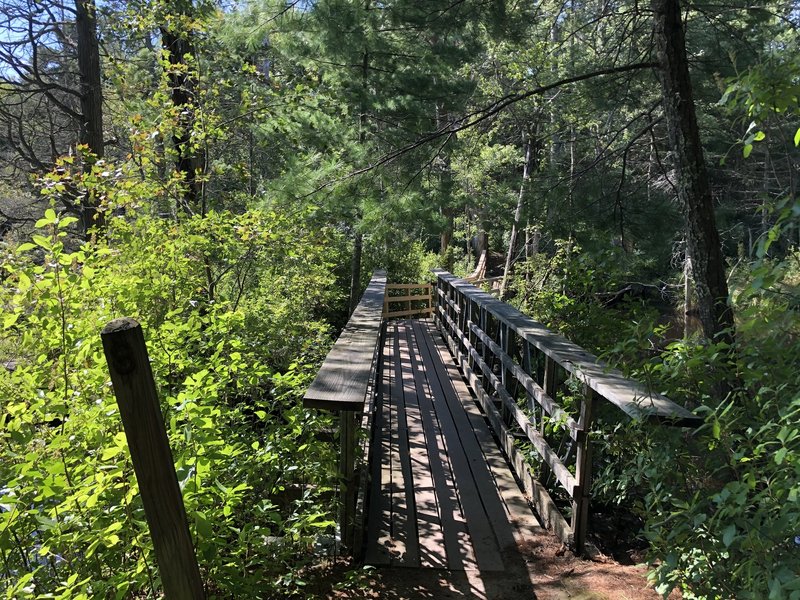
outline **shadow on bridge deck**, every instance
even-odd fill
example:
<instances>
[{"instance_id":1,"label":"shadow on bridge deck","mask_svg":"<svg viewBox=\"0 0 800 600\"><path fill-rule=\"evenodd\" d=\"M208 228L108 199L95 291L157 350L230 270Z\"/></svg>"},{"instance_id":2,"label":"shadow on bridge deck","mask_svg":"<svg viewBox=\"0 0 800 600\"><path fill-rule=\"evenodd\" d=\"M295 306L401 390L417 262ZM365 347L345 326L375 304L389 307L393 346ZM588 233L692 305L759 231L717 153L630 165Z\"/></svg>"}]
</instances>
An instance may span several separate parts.
<instances>
[{"instance_id":1,"label":"shadow on bridge deck","mask_svg":"<svg viewBox=\"0 0 800 600\"><path fill-rule=\"evenodd\" d=\"M465 382L431 321L388 321L384 350L384 363L375 423L365 562L383 568L384 575L395 581L395 597L423 598L428 597L511 598L534 597L525 558L519 550L544 533L515 480Z\"/></svg>"}]
</instances>

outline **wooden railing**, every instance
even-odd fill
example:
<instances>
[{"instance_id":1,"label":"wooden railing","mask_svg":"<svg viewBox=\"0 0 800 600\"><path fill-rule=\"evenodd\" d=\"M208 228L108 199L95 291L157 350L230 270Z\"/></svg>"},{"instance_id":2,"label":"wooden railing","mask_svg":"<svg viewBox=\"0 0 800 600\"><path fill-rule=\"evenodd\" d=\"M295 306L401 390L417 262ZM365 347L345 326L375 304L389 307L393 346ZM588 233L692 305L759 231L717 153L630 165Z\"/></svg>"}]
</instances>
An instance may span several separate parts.
<instances>
[{"instance_id":1,"label":"wooden railing","mask_svg":"<svg viewBox=\"0 0 800 600\"><path fill-rule=\"evenodd\" d=\"M413 316L429 316L433 315L432 283L413 283L411 284L387 284L384 302L383 318L393 318Z\"/></svg>"},{"instance_id":2,"label":"wooden railing","mask_svg":"<svg viewBox=\"0 0 800 600\"><path fill-rule=\"evenodd\" d=\"M683 407L608 368L595 356L490 295L444 271L435 270L437 277L436 323L459 363L528 495L548 528L579 553L584 551L588 521L591 480L591 429L594 413L612 404L631 418L651 419L678 426L696 426L702 421ZM562 513L545 487L551 478L568 498L569 505ZM569 524L563 513L570 515Z\"/></svg>"},{"instance_id":3,"label":"wooden railing","mask_svg":"<svg viewBox=\"0 0 800 600\"><path fill-rule=\"evenodd\" d=\"M303 399L304 406L336 411L340 418L340 459L339 466L340 488L340 505L339 520L341 540L345 547L358 552L363 534L367 477L366 458L369 454L369 435L363 436L360 454L357 450L359 428L367 433L372 430L373 407L376 395L376 375L381 367L382 316L386 283L386 271L376 271L344 329L327 356Z\"/></svg>"}]
</instances>

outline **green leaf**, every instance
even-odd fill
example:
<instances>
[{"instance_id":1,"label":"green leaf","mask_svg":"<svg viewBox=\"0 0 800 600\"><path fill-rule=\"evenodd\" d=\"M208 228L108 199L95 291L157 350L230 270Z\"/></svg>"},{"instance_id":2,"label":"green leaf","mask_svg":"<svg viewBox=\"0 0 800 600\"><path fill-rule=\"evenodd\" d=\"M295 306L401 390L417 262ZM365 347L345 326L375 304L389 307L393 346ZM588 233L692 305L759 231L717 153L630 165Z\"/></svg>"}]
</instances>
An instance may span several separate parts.
<instances>
[{"instance_id":1,"label":"green leaf","mask_svg":"<svg viewBox=\"0 0 800 600\"><path fill-rule=\"evenodd\" d=\"M774 456L774 460L777 465L781 465L785 459L787 452L788 454L788 450L785 446L777 450Z\"/></svg>"},{"instance_id":2,"label":"green leaf","mask_svg":"<svg viewBox=\"0 0 800 600\"><path fill-rule=\"evenodd\" d=\"M745 144L744 148L743 149L743 154L744 158L748 158L752 152L753 146L752 144Z\"/></svg>"},{"instance_id":3,"label":"green leaf","mask_svg":"<svg viewBox=\"0 0 800 600\"><path fill-rule=\"evenodd\" d=\"M17 321L19 317L19 313L12 313L6 315L3 320L3 326L5 329L9 328L14 325Z\"/></svg>"},{"instance_id":4,"label":"green leaf","mask_svg":"<svg viewBox=\"0 0 800 600\"><path fill-rule=\"evenodd\" d=\"M18 274L18 278L17 287L20 293L26 292L32 285L32 281L24 271L20 271Z\"/></svg>"},{"instance_id":5,"label":"green leaf","mask_svg":"<svg viewBox=\"0 0 800 600\"><path fill-rule=\"evenodd\" d=\"M733 541L737 533L737 529L735 524L730 524L723 532L723 537L722 539L724 546L729 547Z\"/></svg>"},{"instance_id":6,"label":"green leaf","mask_svg":"<svg viewBox=\"0 0 800 600\"><path fill-rule=\"evenodd\" d=\"M799 127L796 133L795 132L794 140L795 146L800 146L800 129Z\"/></svg>"},{"instance_id":7,"label":"green leaf","mask_svg":"<svg viewBox=\"0 0 800 600\"><path fill-rule=\"evenodd\" d=\"M64 228L73 223L78 221L78 218L73 216L69 216L63 218L59 220L58 224L58 228L60 229Z\"/></svg>"},{"instance_id":8,"label":"green leaf","mask_svg":"<svg viewBox=\"0 0 800 600\"><path fill-rule=\"evenodd\" d=\"M51 247L51 242L49 238L44 236L38 235L33 235L32 238L33 241L36 245L48 250L50 250L52 246Z\"/></svg>"},{"instance_id":9,"label":"green leaf","mask_svg":"<svg viewBox=\"0 0 800 600\"><path fill-rule=\"evenodd\" d=\"M213 528L211 522L207 518L204 512L198 510L195 514L195 523L198 535L202 538L209 539L213 536Z\"/></svg>"},{"instance_id":10,"label":"green leaf","mask_svg":"<svg viewBox=\"0 0 800 600\"><path fill-rule=\"evenodd\" d=\"M766 135L763 131L759 131L755 133L754 138L753 136L754 141L761 141L765 139Z\"/></svg>"},{"instance_id":11,"label":"green leaf","mask_svg":"<svg viewBox=\"0 0 800 600\"><path fill-rule=\"evenodd\" d=\"M17 247L17 252L25 252L33 249L36 248L36 245L32 243L28 242L22 244Z\"/></svg>"}]
</instances>

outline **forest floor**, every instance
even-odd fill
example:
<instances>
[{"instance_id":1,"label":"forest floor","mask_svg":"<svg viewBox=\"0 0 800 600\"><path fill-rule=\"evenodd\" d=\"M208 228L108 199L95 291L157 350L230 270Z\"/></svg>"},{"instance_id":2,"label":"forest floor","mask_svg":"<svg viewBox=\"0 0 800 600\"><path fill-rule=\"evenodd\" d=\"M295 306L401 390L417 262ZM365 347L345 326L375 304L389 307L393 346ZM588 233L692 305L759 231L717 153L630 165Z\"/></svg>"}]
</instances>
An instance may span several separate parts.
<instances>
[{"instance_id":1,"label":"forest floor","mask_svg":"<svg viewBox=\"0 0 800 600\"><path fill-rule=\"evenodd\" d=\"M315 597L331 600L375 600L379 599L400 600L447 599L510 600L530 599L547 600L657 600L662 597L647 583L645 566L622 564L599 553L591 560L576 557L548 532L542 533L526 540L525 544L516 549L525 564L510 567L501 572L457 571L435 569L387 568L365 568L356 570L344 559L319 567L312 585L316 590ZM680 600L680 594L675 590L668 600Z\"/></svg>"}]
</instances>

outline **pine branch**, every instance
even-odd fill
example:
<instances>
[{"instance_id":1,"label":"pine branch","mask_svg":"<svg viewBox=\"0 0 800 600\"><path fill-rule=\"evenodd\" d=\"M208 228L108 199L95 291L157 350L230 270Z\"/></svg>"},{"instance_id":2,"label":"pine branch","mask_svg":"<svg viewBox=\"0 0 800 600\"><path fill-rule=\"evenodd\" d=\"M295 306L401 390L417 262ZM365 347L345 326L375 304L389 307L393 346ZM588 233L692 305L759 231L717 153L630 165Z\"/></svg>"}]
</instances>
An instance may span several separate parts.
<instances>
[{"instance_id":1,"label":"pine branch","mask_svg":"<svg viewBox=\"0 0 800 600\"><path fill-rule=\"evenodd\" d=\"M422 137L407 145L389 152L373 163L349 174L346 178L353 177L387 164L412 151L444 136L449 136L472 127L496 115L511 105L531 97L543 94L557 88L597 77L657 67L659 63L651 62L645 62L607 68L562 79L552 83L529 90L508 95L487 106L467 114Z\"/></svg>"}]
</instances>

